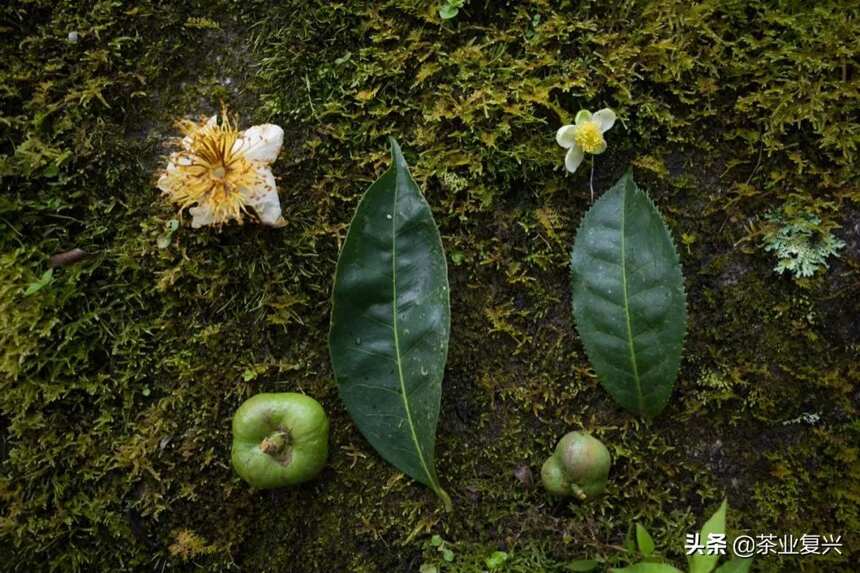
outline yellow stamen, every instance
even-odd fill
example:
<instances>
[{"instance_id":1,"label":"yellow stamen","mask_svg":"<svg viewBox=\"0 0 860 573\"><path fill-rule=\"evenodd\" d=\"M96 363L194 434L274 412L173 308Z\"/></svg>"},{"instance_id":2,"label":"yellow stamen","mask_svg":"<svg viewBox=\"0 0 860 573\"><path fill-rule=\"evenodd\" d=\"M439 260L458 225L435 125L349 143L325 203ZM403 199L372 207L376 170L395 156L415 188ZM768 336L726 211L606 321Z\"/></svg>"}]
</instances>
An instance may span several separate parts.
<instances>
[{"instance_id":1,"label":"yellow stamen","mask_svg":"<svg viewBox=\"0 0 860 573\"><path fill-rule=\"evenodd\" d=\"M592 154L601 152L605 147L605 141L598 123L594 121L588 121L576 126L576 130L574 137L576 144L584 151Z\"/></svg>"},{"instance_id":2,"label":"yellow stamen","mask_svg":"<svg viewBox=\"0 0 860 573\"><path fill-rule=\"evenodd\" d=\"M242 146L233 147L241 135L226 110L222 110L221 124L208 125L206 121L198 123L186 120L178 122L178 128L189 141L185 149L170 156L170 161L174 167L165 172L164 188L167 195L183 209L196 204L211 209L214 223L219 225L233 219L241 222L249 199L247 191L262 182L253 163L244 156Z\"/></svg>"}]
</instances>

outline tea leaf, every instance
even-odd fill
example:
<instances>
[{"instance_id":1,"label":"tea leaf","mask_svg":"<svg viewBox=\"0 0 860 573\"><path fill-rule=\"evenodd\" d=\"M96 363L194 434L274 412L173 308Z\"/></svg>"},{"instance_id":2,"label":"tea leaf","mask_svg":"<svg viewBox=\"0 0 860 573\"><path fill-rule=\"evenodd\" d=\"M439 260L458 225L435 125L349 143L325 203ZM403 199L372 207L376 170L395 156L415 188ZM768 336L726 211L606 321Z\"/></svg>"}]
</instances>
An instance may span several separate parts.
<instances>
[{"instance_id":1,"label":"tea leaf","mask_svg":"<svg viewBox=\"0 0 860 573\"><path fill-rule=\"evenodd\" d=\"M638 414L650 417L657 416L668 402L678 371L686 328L685 294L678 256L668 230L659 213L647 194L638 188L629 171L590 208L580 226L572 253L573 308L576 324L591 363L602 385L624 407Z\"/></svg>"},{"instance_id":2,"label":"tea leaf","mask_svg":"<svg viewBox=\"0 0 860 573\"><path fill-rule=\"evenodd\" d=\"M428 205L411 175L397 143L391 139L393 165L366 191L357 208L339 257L335 279L330 337L331 360L342 399L360 431L386 460L408 475L432 488L450 511L451 500L440 486L434 466L435 434L441 398L441 386L447 355L450 321L450 309L446 262L439 233Z\"/></svg>"}]
</instances>

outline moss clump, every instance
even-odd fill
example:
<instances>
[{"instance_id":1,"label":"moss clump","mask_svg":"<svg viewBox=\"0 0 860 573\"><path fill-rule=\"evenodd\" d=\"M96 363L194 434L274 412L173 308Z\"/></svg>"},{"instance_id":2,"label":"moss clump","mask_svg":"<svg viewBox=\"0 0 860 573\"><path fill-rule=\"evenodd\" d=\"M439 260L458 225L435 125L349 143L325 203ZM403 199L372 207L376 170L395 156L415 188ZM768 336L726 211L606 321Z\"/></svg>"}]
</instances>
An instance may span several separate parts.
<instances>
[{"instance_id":1,"label":"moss clump","mask_svg":"<svg viewBox=\"0 0 860 573\"><path fill-rule=\"evenodd\" d=\"M497 548L529 557L549 571L572 558L613 556L632 520L642 520L669 558L683 562L678 540L727 493L736 532L849 533L858 530L856 431L859 331L843 318L857 313L857 83L856 3L832 0L815 5L662 0L594 6L571 2L468 3L453 21L440 23L435 4L410 0L375 2L117 3L35 2L3 4L0 58L0 274L0 429L0 562L58 571L246 568L255 571L412 571L430 557L423 542L437 532L459 549L465 572ZM399 138L438 220L451 263L452 333L438 441L440 475L458 510L446 517L430 493L383 463L357 433L336 398L326 348L330 287L338 246L360 194L387 162L386 135ZM682 243L690 312L688 348L675 394L662 417L644 425L620 411L598 386L570 323L567 264L573 229L588 205L588 170L566 177L553 133L580 108L614 107L620 119L596 165L596 189L605 189L631 162ZM248 120L272 120L286 127L288 144L275 166L288 225L279 231L235 226L216 232L191 232L186 222L159 247L174 211L158 198L153 179L173 117L215 110L221 98ZM230 416L251 393L293 390L312 394L332 415L331 461L319 480L297 491L252 494L228 468ZM512 474L523 465L536 472L559 434L584 428L611 446L614 465L607 495L584 507L551 499ZM847 246L829 270L799 282L774 275L771 255L761 250L757 219L790 200L821 217ZM849 571L860 556L847 542L842 555L761 560L760 570ZM75 265L56 269L52 284L25 298L23 291L46 270L49 255L78 246L93 254ZM782 424L808 411L819 415L817 424Z\"/></svg>"}]
</instances>

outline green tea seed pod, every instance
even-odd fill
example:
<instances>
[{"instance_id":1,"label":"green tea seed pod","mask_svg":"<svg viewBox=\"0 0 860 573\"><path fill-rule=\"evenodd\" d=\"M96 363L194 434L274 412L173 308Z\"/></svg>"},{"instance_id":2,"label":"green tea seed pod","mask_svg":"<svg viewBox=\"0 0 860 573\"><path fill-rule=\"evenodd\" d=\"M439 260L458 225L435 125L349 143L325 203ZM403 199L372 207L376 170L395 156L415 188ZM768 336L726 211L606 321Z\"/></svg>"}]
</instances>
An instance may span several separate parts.
<instances>
[{"instance_id":1,"label":"green tea seed pod","mask_svg":"<svg viewBox=\"0 0 860 573\"><path fill-rule=\"evenodd\" d=\"M315 477L323 468L327 460L329 423L326 413L318 402L306 395L295 393L264 393L253 396L240 406L233 417L233 441L231 457L234 469L247 482L257 489L268 489L299 484Z\"/></svg>"},{"instance_id":2,"label":"green tea seed pod","mask_svg":"<svg viewBox=\"0 0 860 573\"><path fill-rule=\"evenodd\" d=\"M602 442L585 432L570 432L560 440L553 454L543 465L541 475L545 489L551 494L561 496L574 496L583 501L595 497L603 492L606 488L611 460L609 452Z\"/></svg>"}]
</instances>

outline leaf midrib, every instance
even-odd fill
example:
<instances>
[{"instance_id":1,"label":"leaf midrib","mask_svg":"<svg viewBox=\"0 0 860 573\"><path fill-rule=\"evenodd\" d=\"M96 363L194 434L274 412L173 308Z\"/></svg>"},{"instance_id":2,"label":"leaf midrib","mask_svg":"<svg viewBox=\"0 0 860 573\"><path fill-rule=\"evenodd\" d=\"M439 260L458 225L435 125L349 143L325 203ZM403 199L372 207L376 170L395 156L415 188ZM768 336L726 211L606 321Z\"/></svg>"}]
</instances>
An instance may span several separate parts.
<instances>
[{"instance_id":1,"label":"leaf midrib","mask_svg":"<svg viewBox=\"0 0 860 573\"><path fill-rule=\"evenodd\" d=\"M424 458L423 451L419 443L406 394L405 382L402 365L398 329L398 304L397 281L397 250L396 246L397 238L396 228L397 216L397 205L400 186L400 177L395 158L395 186L391 220L392 252L392 297L393 319L392 326L395 349L395 356L398 372L398 378L401 390L401 396L406 414L411 437L419 458L422 467L433 489L438 491L439 487Z\"/></svg>"},{"instance_id":2,"label":"leaf midrib","mask_svg":"<svg viewBox=\"0 0 860 573\"><path fill-rule=\"evenodd\" d=\"M643 398L641 390L641 383L636 358L629 305L628 285L626 267L626 248L625 244L626 228L626 202L628 189L627 191L626 185L622 190L621 217L620 250L620 262L622 278L623 305L627 331L627 342L636 390L636 394L639 412L643 412Z\"/></svg>"}]
</instances>

